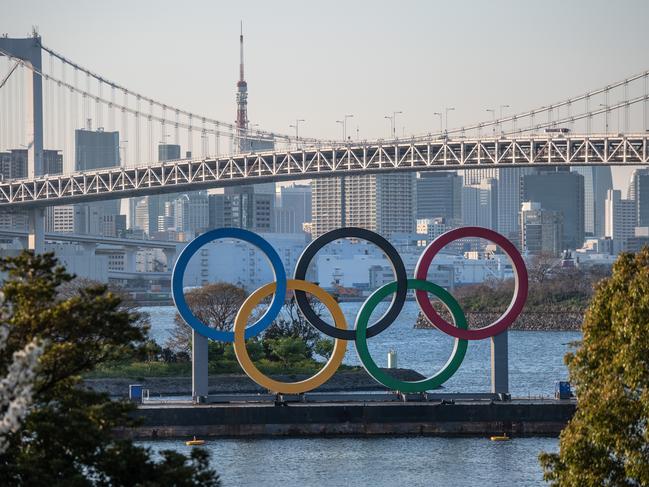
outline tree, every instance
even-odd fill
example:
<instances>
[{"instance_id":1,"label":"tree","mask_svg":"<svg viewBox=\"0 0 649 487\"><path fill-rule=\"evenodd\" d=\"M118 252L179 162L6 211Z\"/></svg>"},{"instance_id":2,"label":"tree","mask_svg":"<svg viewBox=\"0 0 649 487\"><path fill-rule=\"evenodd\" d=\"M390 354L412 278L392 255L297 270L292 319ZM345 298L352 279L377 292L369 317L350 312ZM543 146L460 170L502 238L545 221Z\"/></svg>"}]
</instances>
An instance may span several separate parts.
<instances>
[{"instance_id":1,"label":"tree","mask_svg":"<svg viewBox=\"0 0 649 487\"><path fill-rule=\"evenodd\" d=\"M191 290L185 294L185 300L192 313L203 323L218 330L232 330L236 315L244 301L248 296L244 288L228 283L220 282L210 284ZM171 349L176 351L191 352L191 334L192 330L184 321L178 312L175 317L175 325L166 344Z\"/></svg>"},{"instance_id":2,"label":"tree","mask_svg":"<svg viewBox=\"0 0 649 487\"><path fill-rule=\"evenodd\" d=\"M263 334L264 340L273 340L283 338L295 338L303 340L309 352L313 351L317 341L321 338L319 331L311 324L306 320L300 311L295 298L291 297L285 304L284 311ZM309 298L309 302L318 316L321 316L323 305Z\"/></svg>"},{"instance_id":3,"label":"tree","mask_svg":"<svg viewBox=\"0 0 649 487\"><path fill-rule=\"evenodd\" d=\"M298 338L290 337L285 337L281 338L271 339L267 340L267 345L269 349L271 358L279 361L286 367L307 359L310 358L310 353L305 342Z\"/></svg>"},{"instance_id":4,"label":"tree","mask_svg":"<svg viewBox=\"0 0 649 487\"><path fill-rule=\"evenodd\" d=\"M81 375L106 362L123 359L147 338L145 330L137 325L138 313L121 309L121 300L104 286L88 286L67 297L59 296L60 285L70 282L72 278L57 262L52 254L35 255L28 251L15 258L0 260L0 270L7 276L1 288L5 298L0 305L0 315L4 316L9 329L5 348L0 351L0 376L6 375L15 353L34 341L45 344L34 376L32 405L21 429L7 435L8 448L0 455L0 477L5 485L174 485L183 486L198 485L219 486L218 476L210 468L207 452L196 450L188 457L173 451L163 451L157 461L149 450L135 445L130 441L116 439L113 434L115 428L134 426L129 414L134 406L126 402L112 401L107 395L81 388Z\"/></svg>"},{"instance_id":5,"label":"tree","mask_svg":"<svg viewBox=\"0 0 649 487\"><path fill-rule=\"evenodd\" d=\"M7 450L8 446L7 436L18 431L32 401L32 390L36 367L43 348L36 340L32 340L22 349L13 352L12 361L8 366L6 376L0 380L0 454ZM0 350L5 348L9 331L8 325L0 325Z\"/></svg>"},{"instance_id":6,"label":"tree","mask_svg":"<svg viewBox=\"0 0 649 487\"><path fill-rule=\"evenodd\" d=\"M559 486L626 486L649 485L649 248L645 248L637 254L621 254L613 267L612 276L598 285L591 305L586 314L583 326L583 339L577 351L566 356L571 381L576 388L578 399L577 411L562 433L560 439L560 451L556 454L543 453L540 457L545 479Z\"/></svg>"},{"instance_id":7,"label":"tree","mask_svg":"<svg viewBox=\"0 0 649 487\"><path fill-rule=\"evenodd\" d=\"M334 341L329 339L321 339L316 342L314 349L314 352L327 360L331 357L334 347Z\"/></svg>"},{"instance_id":8,"label":"tree","mask_svg":"<svg viewBox=\"0 0 649 487\"><path fill-rule=\"evenodd\" d=\"M542 252L533 256L533 257L528 268L529 277L531 282L542 284L552 273L559 263L559 259L550 252Z\"/></svg>"}]
</instances>

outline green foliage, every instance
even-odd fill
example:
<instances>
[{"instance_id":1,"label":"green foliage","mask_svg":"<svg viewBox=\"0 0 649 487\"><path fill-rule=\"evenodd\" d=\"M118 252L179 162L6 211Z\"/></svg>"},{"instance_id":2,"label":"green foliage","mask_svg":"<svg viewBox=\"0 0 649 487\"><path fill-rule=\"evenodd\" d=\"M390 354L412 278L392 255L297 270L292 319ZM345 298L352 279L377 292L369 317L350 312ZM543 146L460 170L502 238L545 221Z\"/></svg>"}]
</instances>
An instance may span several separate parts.
<instances>
[{"instance_id":1,"label":"green foliage","mask_svg":"<svg viewBox=\"0 0 649 487\"><path fill-rule=\"evenodd\" d=\"M305 343L300 338L284 337L285 338L269 339L264 341L270 352L271 357L279 361L286 367L293 363L299 362L310 358L310 352Z\"/></svg>"},{"instance_id":2,"label":"green foliage","mask_svg":"<svg viewBox=\"0 0 649 487\"><path fill-rule=\"evenodd\" d=\"M333 352L334 346L334 341L329 339L321 339L316 342L314 349L314 352L318 355L328 360L331 356Z\"/></svg>"},{"instance_id":3,"label":"green foliage","mask_svg":"<svg viewBox=\"0 0 649 487\"><path fill-rule=\"evenodd\" d=\"M545 472L545 479L558 486L624 486L649 485L649 247L636 254L621 254L614 266L612 276L599 284L583 324L583 339L577 351L566 356L571 382L577 387L578 407L575 415L561 434L559 454L542 454L540 460Z\"/></svg>"},{"instance_id":4,"label":"green foliage","mask_svg":"<svg viewBox=\"0 0 649 487\"><path fill-rule=\"evenodd\" d=\"M158 485L220 485L218 477L209 467L206 452L193 453L189 458L174 452L164 452L160 461L153 460L151 452L124 440L118 441L112 436L115 428L133 425L129 415L133 408L131 404L111 400L105 395L80 388L81 375L93 371L97 366L131 357L146 338L146 329L138 325L138 314L122 307L120 298L100 285L79 288L77 292L65 295L58 292L61 285L72 280L51 254L37 255L25 252L16 258L0 260L0 268L7 276L2 287L5 298L2 306L7 315L10 328L7 348L0 353L0 375L5 373L12 353L33 339L41 340L47 345L40 361L34 388L33 405L22 429L10 437L8 450L0 456L0 478L4 485Z\"/></svg>"},{"instance_id":5,"label":"green foliage","mask_svg":"<svg viewBox=\"0 0 649 487\"><path fill-rule=\"evenodd\" d=\"M295 298L292 298L285 303L284 311L263 334L264 341L285 338L294 338L302 340L305 344L308 350L312 352L316 342L320 339L320 332L304 318L298 308ZM310 299L311 306L315 309L317 316L321 315L320 311L323 306Z\"/></svg>"}]
</instances>

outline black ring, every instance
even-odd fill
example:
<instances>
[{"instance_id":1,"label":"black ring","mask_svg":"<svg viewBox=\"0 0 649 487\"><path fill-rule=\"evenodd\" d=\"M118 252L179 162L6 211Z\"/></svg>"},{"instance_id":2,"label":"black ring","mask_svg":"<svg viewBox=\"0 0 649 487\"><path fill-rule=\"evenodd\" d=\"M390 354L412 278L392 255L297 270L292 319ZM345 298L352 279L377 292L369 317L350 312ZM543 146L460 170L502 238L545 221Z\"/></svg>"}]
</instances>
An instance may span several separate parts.
<instances>
[{"instance_id":1,"label":"black ring","mask_svg":"<svg viewBox=\"0 0 649 487\"><path fill-rule=\"evenodd\" d=\"M328 243L342 238L351 237L365 240L378 246L386 255L391 263L396 278L397 288L389 308L382 317L367 329L367 338L372 337L384 331L396 318L404 306L408 290L408 281L404 263L394 247L385 238L374 232L365 229L353 227L348 227L333 230L322 235L310 243L304 250L298 260L295 269L294 278L298 280L305 280L309 264L317 252ZM356 334L354 329L341 330L327 323L318 316L312 308L304 291L295 290L294 293L298 307L308 322L329 337L348 340L355 340Z\"/></svg>"}]
</instances>

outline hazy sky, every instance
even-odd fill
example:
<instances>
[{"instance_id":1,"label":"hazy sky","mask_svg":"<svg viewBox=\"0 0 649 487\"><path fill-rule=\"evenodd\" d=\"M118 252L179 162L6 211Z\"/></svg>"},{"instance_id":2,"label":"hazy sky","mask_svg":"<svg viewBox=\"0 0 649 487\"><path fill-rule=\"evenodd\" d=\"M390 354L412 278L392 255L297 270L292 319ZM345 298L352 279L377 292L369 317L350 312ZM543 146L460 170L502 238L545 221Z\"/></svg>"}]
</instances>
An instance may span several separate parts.
<instances>
[{"instance_id":1,"label":"hazy sky","mask_svg":"<svg viewBox=\"0 0 649 487\"><path fill-rule=\"evenodd\" d=\"M110 79L165 102L228 121L235 119L235 85L238 74L238 47L239 21L243 20L246 43L246 76L249 87L249 119L266 129L290 133L289 124L302 117L300 135L327 138L340 137L340 126L334 122L347 114L355 114L348 131L363 138L387 137L390 123L383 117L395 110L403 111L396 124L400 133L419 133L437 129L440 121L431 114L452 105L451 127L489 118L484 109L508 103L516 112L557 101L649 68L649 1L447 1L343 1L168 1L0 0L0 31L13 36L27 35L36 24L45 44ZM616 186L626 185L627 172L615 174Z\"/></svg>"}]
</instances>

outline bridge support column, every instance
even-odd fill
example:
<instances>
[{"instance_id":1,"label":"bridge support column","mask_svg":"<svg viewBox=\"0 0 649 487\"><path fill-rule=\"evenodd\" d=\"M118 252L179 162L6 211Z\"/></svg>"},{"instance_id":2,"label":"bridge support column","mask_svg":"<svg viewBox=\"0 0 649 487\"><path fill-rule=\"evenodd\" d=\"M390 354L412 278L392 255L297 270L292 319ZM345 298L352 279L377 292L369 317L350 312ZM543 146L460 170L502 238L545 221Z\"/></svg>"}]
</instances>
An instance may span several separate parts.
<instances>
[{"instance_id":1,"label":"bridge support column","mask_svg":"<svg viewBox=\"0 0 649 487\"><path fill-rule=\"evenodd\" d=\"M198 402L200 397L208 395L208 338L192 330L192 398L194 402Z\"/></svg>"},{"instance_id":2,"label":"bridge support column","mask_svg":"<svg viewBox=\"0 0 649 487\"><path fill-rule=\"evenodd\" d=\"M83 242L81 245L84 253L83 257L87 264L87 270L90 274L94 274L93 270L95 267L95 259L97 244L90 242Z\"/></svg>"},{"instance_id":3,"label":"bridge support column","mask_svg":"<svg viewBox=\"0 0 649 487\"><path fill-rule=\"evenodd\" d=\"M163 253L166 259L166 270L168 271L172 271L176 258L176 253L177 255L176 249L169 249L165 248L164 250L163 248Z\"/></svg>"},{"instance_id":4,"label":"bridge support column","mask_svg":"<svg viewBox=\"0 0 649 487\"><path fill-rule=\"evenodd\" d=\"M508 379L508 332L505 331L491 338L491 392L497 394L509 394Z\"/></svg>"},{"instance_id":5,"label":"bridge support column","mask_svg":"<svg viewBox=\"0 0 649 487\"><path fill-rule=\"evenodd\" d=\"M38 208L36 209L28 210L28 227L27 248L34 251L34 253L39 254L44 252L44 244L45 240L44 235L45 217L45 213L44 209Z\"/></svg>"},{"instance_id":6,"label":"bridge support column","mask_svg":"<svg viewBox=\"0 0 649 487\"><path fill-rule=\"evenodd\" d=\"M136 258L137 248L133 247L125 247L125 252L124 271L133 273L136 272Z\"/></svg>"}]
</instances>

